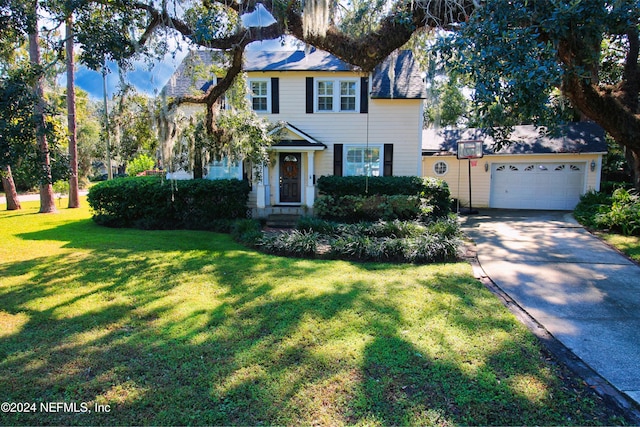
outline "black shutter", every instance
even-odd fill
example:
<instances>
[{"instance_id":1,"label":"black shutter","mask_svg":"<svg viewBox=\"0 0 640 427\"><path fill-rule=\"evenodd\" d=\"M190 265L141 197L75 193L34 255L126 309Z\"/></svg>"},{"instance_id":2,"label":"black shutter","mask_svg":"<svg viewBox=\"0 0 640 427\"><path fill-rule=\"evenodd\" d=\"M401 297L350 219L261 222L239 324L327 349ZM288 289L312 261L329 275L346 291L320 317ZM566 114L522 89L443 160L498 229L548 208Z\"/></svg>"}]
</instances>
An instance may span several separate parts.
<instances>
[{"instance_id":1,"label":"black shutter","mask_svg":"<svg viewBox=\"0 0 640 427\"><path fill-rule=\"evenodd\" d=\"M369 80L368 77L361 77L360 82L360 113L368 113L368 84Z\"/></svg>"},{"instance_id":2,"label":"black shutter","mask_svg":"<svg viewBox=\"0 0 640 427\"><path fill-rule=\"evenodd\" d=\"M274 114L279 114L279 78L273 77L275 78L271 78L271 113Z\"/></svg>"},{"instance_id":3,"label":"black shutter","mask_svg":"<svg viewBox=\"0 0 640 427\"><path fill-rule=\"evenodd\" d=\"M334 144L334 165L333 176L343 176L343 144Z\"/></svg>"},{"instance_id":4,"label":"black shutter","mask_svg":"<svg viewBox=\"0 0 640 427\"><path fill-rule=\"evenodd\" d=\"M311 77L307 77L306 80L306 114L310 114L314 112L314 79Z\"/></svg>"},{"instance_id":5,"label":"black shutter","mask_svg":"<svg viewBox=\"0 0 640 427\"><path fill-rule=\"evenodd\" d=\"M393 176L393 144L384 144L384 153L383 176Z\"/></svg>"}]
</instances>

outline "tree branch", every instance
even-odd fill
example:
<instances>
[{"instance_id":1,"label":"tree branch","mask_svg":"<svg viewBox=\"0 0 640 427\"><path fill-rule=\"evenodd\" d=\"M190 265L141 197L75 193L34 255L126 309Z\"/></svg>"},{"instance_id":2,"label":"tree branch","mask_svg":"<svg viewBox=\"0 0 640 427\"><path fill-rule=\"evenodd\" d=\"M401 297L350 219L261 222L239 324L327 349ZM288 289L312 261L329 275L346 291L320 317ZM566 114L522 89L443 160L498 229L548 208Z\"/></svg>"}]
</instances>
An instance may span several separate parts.
<instances>
[{"instance_id":1,"label":"tree branch","mask_svg":"<svg viewBox=\"0 0 640 427\"><path fill-rule=\"evenodd\" d=\"M325 36L313 35L305 36L303 29L301 14L291 6L287 13L288 29L294 37L309 44L331 53L347 62L360 67L364 71L370 71L387 57L390 53L406 44L417 29L422 28L444 28L467 20L474 8L474 3L470 0L455 1L451 0L442 0L445 6L438 1L421 0L414 4L407 2L402 8L391 12L382 20L378 29L358 38L354 38L338 30L334 27L330 27Z\"/></svg>"}]
</instances>

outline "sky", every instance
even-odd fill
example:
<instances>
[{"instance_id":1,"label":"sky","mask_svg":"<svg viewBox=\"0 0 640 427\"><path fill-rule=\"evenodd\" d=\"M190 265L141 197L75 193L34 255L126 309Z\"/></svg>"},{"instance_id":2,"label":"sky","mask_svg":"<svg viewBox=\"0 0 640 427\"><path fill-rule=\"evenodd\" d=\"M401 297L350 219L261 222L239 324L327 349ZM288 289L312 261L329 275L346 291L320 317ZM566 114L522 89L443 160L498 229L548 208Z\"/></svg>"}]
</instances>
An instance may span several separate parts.
<instances>
[{"instance_id":1,"label":"sky","mask_svg":"<svg viewBox=\"0 0 640 427\"><path fill-rule=\"evenodd\" d=\"M151 66L143 61L135 62L133 71L126 73L125 80L129 82L140 91L152 96L157 95L167 82L186 55L189 49L186 45L181 45L181 50L174 55L168 51L164 58ZM79 66L76 70L76 86L88 92L91 98L102 100L103 96L103 77L101 72L93 71L83 66ZM255 26L267 26L276 20L260 5L256 12L242 16L243 23L246 27ZM111 71L106 75L107 91L109 99L117 91L120 81L117 65L113 63L107 63L107 68ZM279 40L256 42L249 45L246 49L278 50L284 48ZM66 84L66 76L61 76L60 85Z\"/></svg>"}]
</instances>

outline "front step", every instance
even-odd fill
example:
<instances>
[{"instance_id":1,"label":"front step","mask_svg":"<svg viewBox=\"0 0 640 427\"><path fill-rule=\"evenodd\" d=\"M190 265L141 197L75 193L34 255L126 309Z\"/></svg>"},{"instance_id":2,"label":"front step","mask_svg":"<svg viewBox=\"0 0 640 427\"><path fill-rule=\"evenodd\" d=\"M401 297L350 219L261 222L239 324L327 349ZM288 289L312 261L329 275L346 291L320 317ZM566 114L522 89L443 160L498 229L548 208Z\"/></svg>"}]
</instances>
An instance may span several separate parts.
<instances>
[{"instance_id":1,"label":"front step","mask_svg":"<svg viewBox=\"0 0 640 427\"><path fill-rule=\"evenodd\" d=\"M297 214L270 214L267 218L266 222L266 226L273 228L295 228L296 225L301 215Z\"/></svg>"}]
</instances>

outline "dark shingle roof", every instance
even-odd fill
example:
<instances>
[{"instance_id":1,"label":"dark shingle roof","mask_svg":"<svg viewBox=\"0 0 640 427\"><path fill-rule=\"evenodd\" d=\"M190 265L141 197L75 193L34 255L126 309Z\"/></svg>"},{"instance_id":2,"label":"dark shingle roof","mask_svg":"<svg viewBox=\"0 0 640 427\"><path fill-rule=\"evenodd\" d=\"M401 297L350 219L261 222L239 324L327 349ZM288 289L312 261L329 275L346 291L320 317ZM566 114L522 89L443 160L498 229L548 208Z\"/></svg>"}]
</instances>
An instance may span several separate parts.
<instances>
[{"instance_id":1,"label":"dark shingle roof","mask_svg":"<svg viewBox=\"0 0 640 427\"><path fill-rule=\"evenodd\" d=\"M294 51L245 51L244 71L324 71L328 72L347 71L357 72L359 69L326 52L314 48L309 51L298 50ZM372 98L388 99L392 98L403 99L425 99L426 92L420 71L410 51L401 51L393 54L374 70L372 82ZM177 69L163 89L164 94L169 97L183 96L205 90L211 85L212 75L207 76L205 70L216 64L224 64L223 56L214 51L199 50L190 52ZM391 89L393 81L393 92Z\"/></svg>"},{"instance_id":2,"label":"dark shingle roof","mask_svg":"<svg viewBox=\"0 0 640 427\"><path fill-rule=\"evenodd\" d=\"M355 71L359 69L328 53L314 48L308 51L297 50L295 51L245 51L245 57L244 70L249 71Z\"/></svg>"},{"instance_id":3,"label":"dark shingle roof","mask_svg":"<svg viewBox=\"0 0 640 427\"><path fill-rule=\"evenodd\" d=\"M413 56L412 51L406 50L392 53L386 60L375 68L373 73L372 90L371 97L381 99L393 99L397 98L406 99L426 99L426 89L422 74Z\"/></svg>"},{"instance_id":4,"label":"dark shingle roof","mask_svg":"<svg viewBox=\"0 0 640 427\"><path fill-rule=\"evenodd\" d=\"M212 64L223 64L227 62L224 56L215 51L198 50L189 52L178 67L162 90L163 94L169 97L175 97L201 94L207 90L213 83L213 78L216 74L211 71Z\"/></svg>"},{"instance_id":5,"label":"dark shingle roof","mask_svg":"<svg viewBox=\"0 0 640 427\"><path fill-rule=\"evenodd\" d=\"M430 129L423 131L423 155L446 154L456 155L457 149L457 142L461 140L484 140L484 154L543 154L566 153L602 153L607 152L607 146L604 130L597 124L590 122L577 122L561 126L555 134L545 133L544 129L529 125L516 126L509 140L512 144L508 144L498 151L494 148L495 140L484 131L479 129L434 130Z\"/></svg>"}]
</instances>

